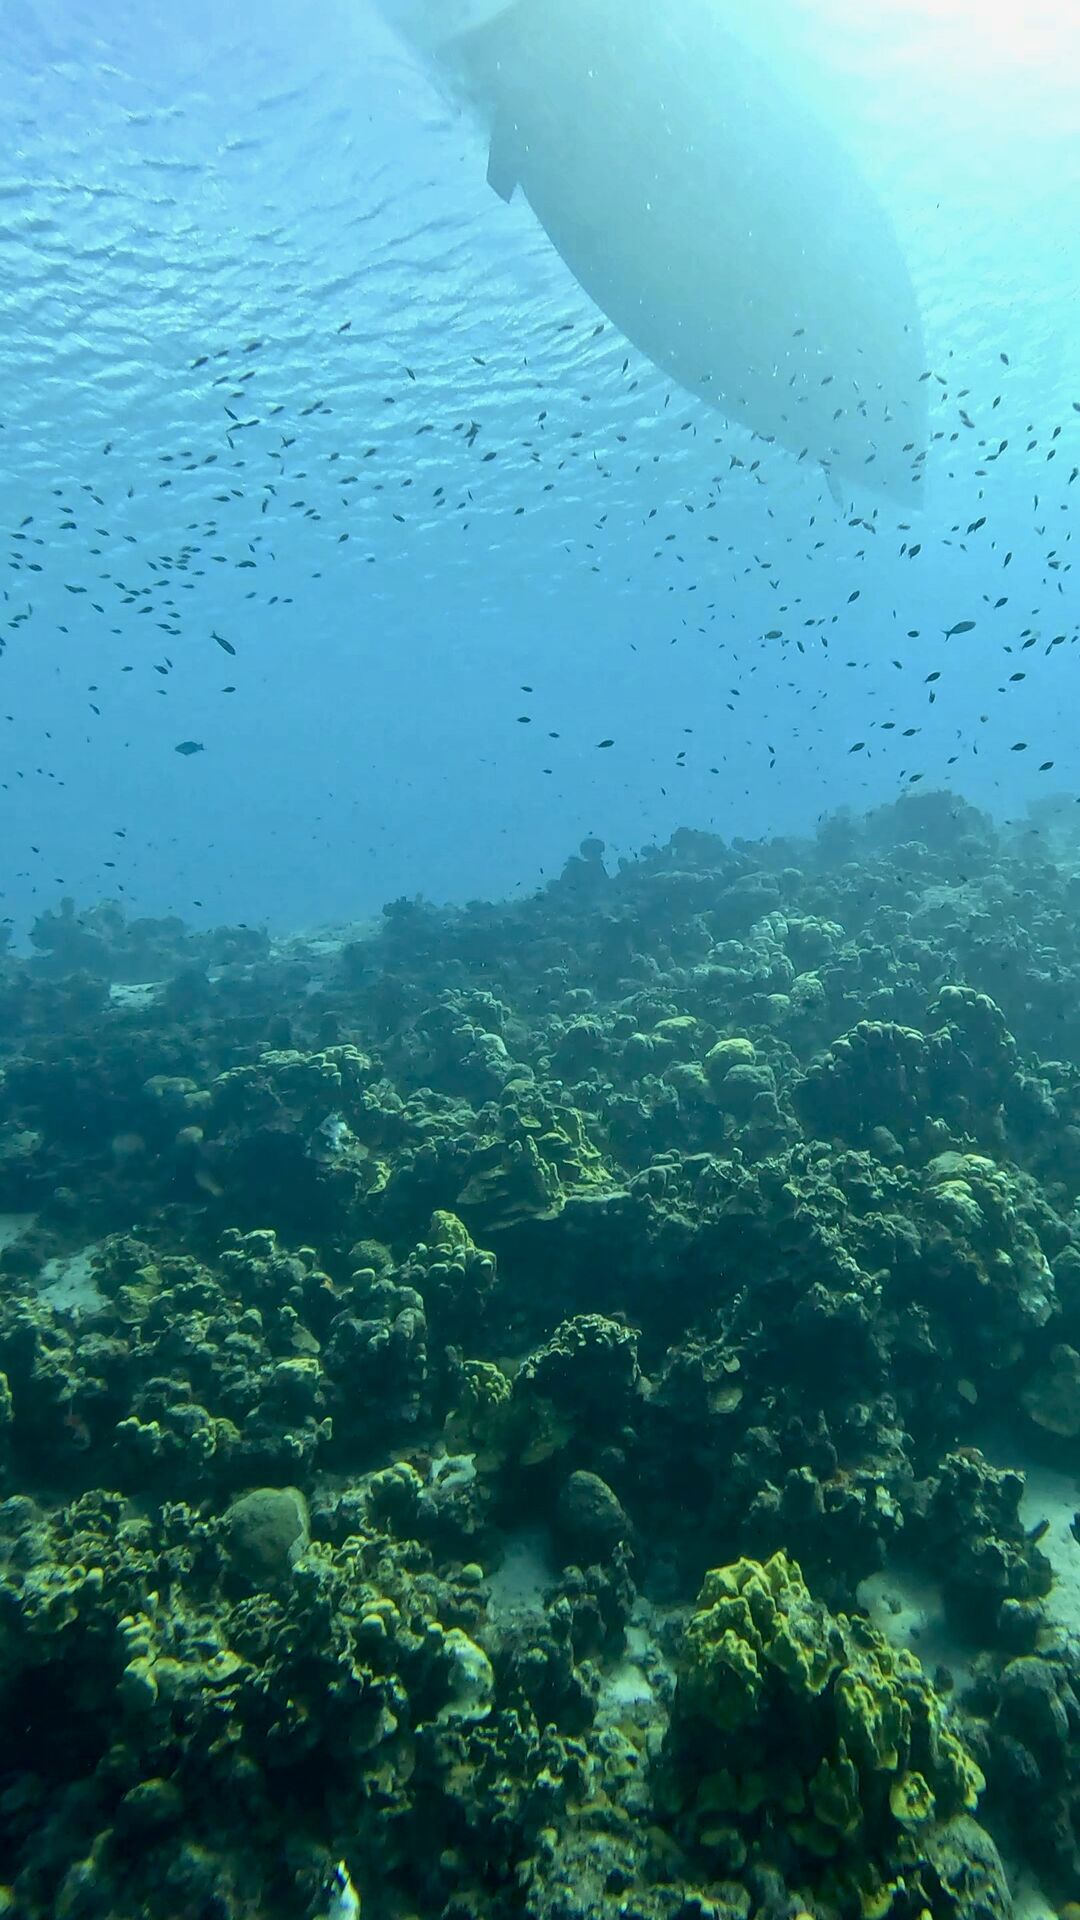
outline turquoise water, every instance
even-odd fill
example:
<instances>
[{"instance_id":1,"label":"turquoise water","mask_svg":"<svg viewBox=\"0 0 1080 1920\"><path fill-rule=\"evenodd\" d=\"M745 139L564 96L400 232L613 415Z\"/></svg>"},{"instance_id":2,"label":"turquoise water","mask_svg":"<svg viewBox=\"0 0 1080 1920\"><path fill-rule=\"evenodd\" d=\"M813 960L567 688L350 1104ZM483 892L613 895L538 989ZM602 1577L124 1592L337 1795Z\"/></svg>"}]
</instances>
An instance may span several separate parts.
<instances>
[{"instance_id":1,"label":"turquoise water","mask_svg":"<svg viewBox=\"0 0 1080 1920\"><path fill-rule=\"evenodd\" d=\"M921 305L933 412L924 506L917 514L848 491L839 513L820 475L728 424L638 356L578 288L519 194L507 206L486 186L486 138L371 6L99 7L64 2L9 8L0 74L6 142L0 215L3 305L0 461L5 560L3 691L4 910L18 923L66 893L85 903L115 893L140 911L263 919L281 928L368 911L401 892L451 898L530 887L589 831L624 853L688 823L756 837L897 795L916 775L1011 817L1051 789L1072 795L1076 608L1071 562L1080 437L1080 337L1077 333L1080 25L1065 5L734 5L724 15L828 127L896 230Z\"/></svg>"},{"instance_id":2,"label":"turquoise water","mask_svg":"<svg viewBox=\"0 0 1080 1920\"><path fill-rule=\"evenodd\" d=\"M433 0L11 2L0 11L0 834L0 1920L361 1920L457 1920L1080 1920L1080 996L1075 517L1080 494L1080 14L1066 5L752 0Z\"/></svg>"}]
</instances>

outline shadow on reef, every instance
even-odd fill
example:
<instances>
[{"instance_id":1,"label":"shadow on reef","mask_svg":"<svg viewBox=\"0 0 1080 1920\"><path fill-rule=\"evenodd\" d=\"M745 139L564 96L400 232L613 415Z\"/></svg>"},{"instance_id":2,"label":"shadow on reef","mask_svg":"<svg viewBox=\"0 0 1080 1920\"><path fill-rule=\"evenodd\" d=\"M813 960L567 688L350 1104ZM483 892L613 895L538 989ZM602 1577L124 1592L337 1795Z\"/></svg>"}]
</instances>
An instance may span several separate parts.
<instances>
[{"instance_id":1,"label":"shadow on reef","mask_svg":"<svg viewBox=\"0 0 1080 1920\"><path fill-rule=\"evenodd\" d=\"M0 1768L0 1906L34 1920L322 1917L333 1863L343 1859L372 1916L646 1920L994 1920L1011 1912L997 1837L1063 1902L1080 1895L1080 1659L1057 1621L1053 1565L1020 1514L1025 1476L984 1456L988 1434L1072 1474L1080 1435L1080 853L1005 831L941 794L823 828L815 841L733 846L687 831L609 874L593 841L537 899L451 911L402 900L370 932L287 939L65 908L38 921L28 958L0 951L0 1694L8 1738ZM886 1639L860 1606L860 1583L888 1567L933 1580L971 1676L965 1690Z\"/></svg>"}]
</instances>

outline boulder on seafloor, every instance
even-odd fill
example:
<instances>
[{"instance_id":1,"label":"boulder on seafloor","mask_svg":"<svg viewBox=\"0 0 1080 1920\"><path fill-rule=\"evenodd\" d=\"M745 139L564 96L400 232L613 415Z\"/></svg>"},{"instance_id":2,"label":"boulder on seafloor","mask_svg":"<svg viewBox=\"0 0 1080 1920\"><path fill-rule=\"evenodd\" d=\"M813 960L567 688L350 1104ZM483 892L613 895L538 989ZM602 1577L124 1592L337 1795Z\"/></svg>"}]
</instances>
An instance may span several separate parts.
<instances>
[{"instance_id":1,"label":"boulder on seafloor","mask_svg":"<svg viewBox=\"0 0 1080 1920\"><path fill-rule=\"evenodd\" d=\"M310 1539L310 1523L306 1498L296 1487L254 1489L232 1501L223 1518L230 1559L234 1571L253 1587L271 1586L286 1578Z\"/></svg>"},{"instance_id":2,"label":"boulder on seafloor","mask_svg":"<svg viewBox=\"0 0 1080 1920\"><path fill-rule=\"evenodd\" d=\"M557 1531L561 1545L569 1557L583 1562L605 1558L631 1535L632 1529L628 1516L610 1486L596 1472L578 1470L571 1473L560 1490L556 1510Z\"/></svg>"}]
</instances>

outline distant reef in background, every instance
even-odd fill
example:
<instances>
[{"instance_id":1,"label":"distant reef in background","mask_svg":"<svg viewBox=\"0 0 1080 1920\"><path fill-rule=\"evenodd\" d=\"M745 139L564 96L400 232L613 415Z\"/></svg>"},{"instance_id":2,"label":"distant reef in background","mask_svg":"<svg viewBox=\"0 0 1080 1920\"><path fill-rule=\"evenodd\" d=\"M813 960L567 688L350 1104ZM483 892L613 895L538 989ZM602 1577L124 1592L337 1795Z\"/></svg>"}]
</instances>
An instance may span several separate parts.
<instances>
[{"instance_id":1,"label":"distant reef in background","mask_svg":"<svg viewBox=\"0 0 1080 1920\"><path fill-rule=\"evenodd\" d=\"M114 904L42 914L28 956L0 955L0 1913L43 1920L348 1920L359 1895L367 1920L1000 1920L1013 1912L1003 1857L1061 1911L1080 1894L1080 1557L1066 1502L1080 1464L1080 841L1065 807L1005 828L945 793L826 822L813 839L731 844L690 829L610 871L593 839L534 897L447 909L403 898L370 927L291 937L128 917Z\"/></svg>"}]
</instances>

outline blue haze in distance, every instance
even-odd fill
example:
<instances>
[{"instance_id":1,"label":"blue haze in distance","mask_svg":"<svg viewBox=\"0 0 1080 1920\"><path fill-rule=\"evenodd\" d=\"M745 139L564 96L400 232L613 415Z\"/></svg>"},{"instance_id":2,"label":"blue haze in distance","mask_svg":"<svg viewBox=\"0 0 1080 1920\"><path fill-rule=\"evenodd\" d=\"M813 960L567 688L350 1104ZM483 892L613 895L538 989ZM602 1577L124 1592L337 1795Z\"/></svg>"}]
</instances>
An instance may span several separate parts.
<instances>
[{"instance_id":1,"label":"blue haze in distance","mask_svg":"<svg viewBox=\"0 0 1080 1920\"><path fill-rule=\"evenodd\" d=\"M641 362L579 292L518 197L507 207L485 185L485 146L362 0L317 7L23 0L6 8L0 60L0 422L2 911L20 926L63 895L206 920L261 919L280 929L367 915L400 893L459 899L532 887L592 831L617 855L688 824L748 836L807 828L823 810L890 800L919 776L1011 817L1042 794L1077 791L1079 419L1080 23L1070 5L761 0L730 15L833 125L894 219L921 296L934 396L926 507L915 516L867 500L839 513L820 478L704 409Z\"/></svg>"}]
</instances>

